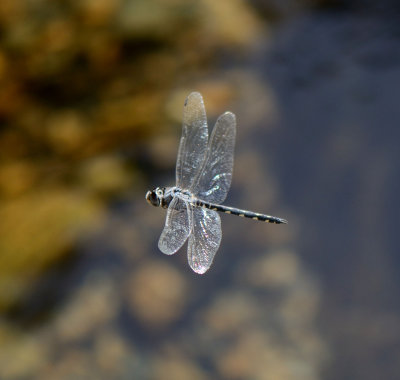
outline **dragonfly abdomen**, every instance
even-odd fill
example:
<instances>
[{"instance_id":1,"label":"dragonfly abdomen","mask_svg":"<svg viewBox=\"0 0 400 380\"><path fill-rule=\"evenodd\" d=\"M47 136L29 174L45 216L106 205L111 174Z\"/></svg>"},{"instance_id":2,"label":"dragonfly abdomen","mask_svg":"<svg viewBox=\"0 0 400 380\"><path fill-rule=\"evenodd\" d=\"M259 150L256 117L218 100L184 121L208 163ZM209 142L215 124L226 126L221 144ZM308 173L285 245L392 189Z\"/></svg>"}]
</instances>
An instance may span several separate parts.
<instances>
[{"instance_id":1,"label":"dragonfly abdomen","mask_svg":"<svg viewBox=\"0 0 400 380\"><path fill-rule=\"evenodd\" d=\"M198 200L195 202L195 206L210 209L216 211L248 218L255 220L271 223L278 224L287 224L287 220L268 215L257 213L250 211L222 205L214 204Z\"/></svg>"}]
</instances>

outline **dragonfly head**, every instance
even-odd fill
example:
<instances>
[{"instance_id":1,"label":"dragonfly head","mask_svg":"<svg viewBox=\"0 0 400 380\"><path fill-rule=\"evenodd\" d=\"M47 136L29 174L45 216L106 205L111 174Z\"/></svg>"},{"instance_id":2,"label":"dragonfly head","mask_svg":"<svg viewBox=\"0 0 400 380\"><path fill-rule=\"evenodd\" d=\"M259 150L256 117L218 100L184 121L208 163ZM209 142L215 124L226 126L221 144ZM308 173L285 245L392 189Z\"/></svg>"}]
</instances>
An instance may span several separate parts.
<instances>
[{"instance_id":1,"label":"dragonfly head","mask_svg":"<svg viewBox=\"0 0 400 380\"><path fill-rule=\"evenodd\" d=\"M156 207L157 207L161 206L164 195L164 192L165 190L166 189L157 187L157 188L151 191L147 191L146 196L146 201L150 204Z\"/></svg>"}]
</instances>

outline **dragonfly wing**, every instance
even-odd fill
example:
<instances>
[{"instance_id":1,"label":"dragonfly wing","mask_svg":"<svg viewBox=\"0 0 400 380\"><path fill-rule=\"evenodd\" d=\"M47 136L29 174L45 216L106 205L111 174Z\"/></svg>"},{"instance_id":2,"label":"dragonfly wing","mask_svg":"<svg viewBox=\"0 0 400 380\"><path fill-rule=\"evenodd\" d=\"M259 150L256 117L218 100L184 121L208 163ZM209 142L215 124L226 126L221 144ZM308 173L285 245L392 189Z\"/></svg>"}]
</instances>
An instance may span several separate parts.
<instances>
[{"instance_id":1,"label":"dragonfly wing","mask_svg":"<svg viewBox=\"0 0 400 380\"><path fill-rule=\"evenodd\" d=\"M187 97L184 104L182 138L181 138L178 153L176 171L176 185L183 189L191 189L194 180L203 163L207 149L208 137L208 131L206 115L203 99L200 93L194 92Z\"/></svg>"},{"instance_id":2,"label":"dragonfly wing","mask_svg":"<svg viewBox=\"0 0 400 380\"><path fill-rule=\"evenodd\" d=\"M168 255L172 255L180 249L188 237L192 228L192 210L190 205L182 199L175 197L171 202L168 208L165 226L160 237L158 244L159 249L164 253Z\"/></svg>"},{"instance_id":3,"label":"dragonfly wing","mask_svg":"<svg viewBox=\"0 0 400 380\"><path fill-rule=\"evenodd\" d=\"M201 208L193 208L193 231L189 238L188 247L188 259L190 267L197 273L202 274L206 272L210 267L213 261L216 252L220 244L222 235L220 218L217 212L212 210Z\"/></svg>"},{"instance_id":4,"label":"dragonfly wing","mask_svg":"<svg viewBox=\"0 0 400 380\"><path fill-rule=\"evenodd\" d=\"M226 197L231 184L233 166L235 138L236 132L236 119L234 114L230 112L226 112L219 117L212 132L206 154L206 158L201 169L197 175L193 189L193 191L198 198L215 203L220 203L224 201Z\"/></svg>"}]
</instances>

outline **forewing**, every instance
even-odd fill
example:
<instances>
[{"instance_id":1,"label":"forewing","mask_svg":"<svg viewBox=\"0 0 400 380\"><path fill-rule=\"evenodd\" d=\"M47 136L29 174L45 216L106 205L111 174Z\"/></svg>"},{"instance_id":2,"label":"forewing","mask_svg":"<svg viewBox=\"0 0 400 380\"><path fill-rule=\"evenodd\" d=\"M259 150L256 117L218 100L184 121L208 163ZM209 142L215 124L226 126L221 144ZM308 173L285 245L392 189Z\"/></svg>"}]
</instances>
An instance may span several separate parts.
<instances>
[{"instance_id":1,"label":"forewing","mask_svg":"<svg viewBox=\"0 0 400 380\"><path fill-rule=\"evenodd\" d=\"M206 115L203 99L200 93L194 92L187 97L184 104L182 138L181 138L178 153L176 171L176 183L179 188L191 190L193 182L204 161L207 148L208 138L208 131Z\"/></svg>"},{"instance_id":2,"label":"forewing","mask_svg":"<svg viewBox=\"0 0 400 380\"><path fill-rule=\"evenodd\" d=\"M194 194L200 199L215 203L220 203L224 201L226 197L231 184L233 166L235 138L236 132L236 119L234 114L230 112L226 112L219 117L213 130L211 135L209 144L207 149L206 158L201 169L198 174L193 187Z\"/></svg>"},{"instance_id":3,"label":"forewing","mask_svg":"<svg viewBox=\"0 0 400 380\"><path fill-rule=\"evenodd\" d=\"M164 253L169 255L173 254L179 250L185 242L190 233L192 225L192 211L191 206L181 199L175 196L171 202L168 208L165 225L159 240L158 245L159 249Z\"/></svg>"},{"instance_id":4,"label":"forewing","mask_svg":"<svg viewBox=\"0 0 400 380\"><path fill-rule=\"evenodd\" d=\"M189 238L188 247L188 261L191 268L197 273L202 274L206 272L210 267L213 261L216 252L220 244L222 235L220 218L217 212L212 210L201 208L193 208L193 231Z\"/></svg>"}]
</instances>

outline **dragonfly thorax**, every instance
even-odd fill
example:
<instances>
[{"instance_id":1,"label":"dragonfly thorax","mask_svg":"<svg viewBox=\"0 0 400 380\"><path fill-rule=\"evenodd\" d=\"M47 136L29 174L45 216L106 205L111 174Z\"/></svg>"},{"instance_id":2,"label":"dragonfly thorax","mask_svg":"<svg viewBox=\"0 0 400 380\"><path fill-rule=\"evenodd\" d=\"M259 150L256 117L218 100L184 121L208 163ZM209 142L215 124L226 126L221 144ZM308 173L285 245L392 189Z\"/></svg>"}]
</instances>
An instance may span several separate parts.
<instances>
[{"instance_id":1,"label":"dragonfly thorax","mask_svg":"<svg viewBox=\"0 0 400 380\"><path fill-rule=\"evenodd\" d=\"M165 195L166 195L169 193L173 194L171 195L173 196L177 196L181 199L186 202L192 203L196 200L195 198L190 191L184 190L176 186L177 187L167 188Z\"/></svg>"},{"instance_id":2,"label":"dragonfly thorax","mask_svg":"<svg viewBox=\"0 0 400 380\"><path fill-rule=\"evenodd\" d=\"M152 205L156 207L160 207L167 208L174 197L178 197L186 202L192 203L196 200L189 191L183 190L178 187L174 186L175 187L161 187L163 188L158 187L152 190L147 192L145 197L147 202Z\"/></svg>"}]
</instances>

